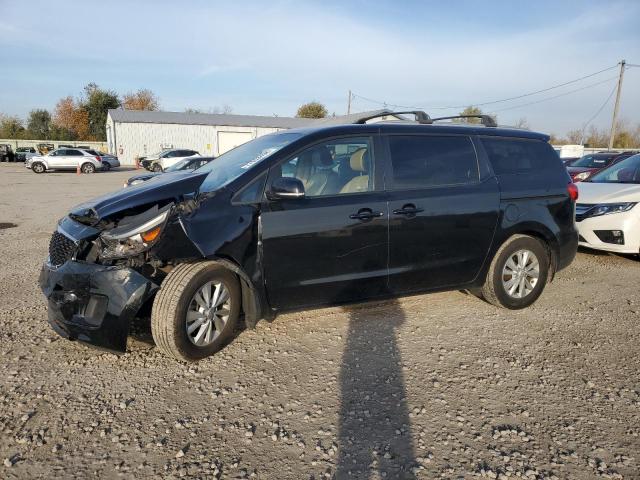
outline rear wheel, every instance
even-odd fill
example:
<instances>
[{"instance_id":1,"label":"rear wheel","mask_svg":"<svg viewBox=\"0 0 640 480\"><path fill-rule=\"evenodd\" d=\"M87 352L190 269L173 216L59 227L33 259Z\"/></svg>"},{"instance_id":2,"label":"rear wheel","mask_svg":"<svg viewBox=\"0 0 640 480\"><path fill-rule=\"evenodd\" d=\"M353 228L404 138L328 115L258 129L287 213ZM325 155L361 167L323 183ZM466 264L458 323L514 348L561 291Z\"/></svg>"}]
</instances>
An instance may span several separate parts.
<instances>
[{"instance_id":1,"label":"rear wheel","mask_svg":"<svg viewBox=\"0 0 640 480\"><path fill-rule=\"evenodd\" d=\"M46 171L46 168L44 164L40 162L34 162L31 166L31 168L33 172L38 174L43 173Z\"/></svg>"},{"instance_id":2,"label":"rear wheel","mask_svg":"<svg viewBox=\"0 0 640 480\"><path fill-rule=\"evenodd\" d=\"M103 170L105 171L109 171L111 169L111 165L107 162L103 162Z\"/></svg>"},{"instance_id":3,"label":"rear wheel","mask_svg":"<svg viewBox=\"0 0 640 480\"><path fill-rule=\"evenodd\" d=\"M547 249L538 239L524 235L514 235L502 245L492 260L482 291L482 295L489 303L511 309L519 309L524 308L534 303L541 294L547 282L550 261Z\"/></svg>"},{"instance_id":4,"label":"rear wheel","mask_svg":"<svg viewBox=\"0 0 640 480\"><path fill-rule=\"evenodd\" d=\"M152 334L157 347L164 353L183 361L194 361L212 355L224 346L233 334L239 315L241 298L240 287L236 275L215 262L206 261L178 265L165 279L154 301L151 318Z\"/></svg>"},{"instance_id":5,"label":"rear wheel","mask_svg":"<svg viewBox=\"0 0 640 480\"><path fill-rule=\"evenodd\" d=\"M82 164L81 169L82 173L89 174L91 174L95 172L96 171L96 167L91 163L87 163L89 162Z\"/></svg>"}]
</instances>

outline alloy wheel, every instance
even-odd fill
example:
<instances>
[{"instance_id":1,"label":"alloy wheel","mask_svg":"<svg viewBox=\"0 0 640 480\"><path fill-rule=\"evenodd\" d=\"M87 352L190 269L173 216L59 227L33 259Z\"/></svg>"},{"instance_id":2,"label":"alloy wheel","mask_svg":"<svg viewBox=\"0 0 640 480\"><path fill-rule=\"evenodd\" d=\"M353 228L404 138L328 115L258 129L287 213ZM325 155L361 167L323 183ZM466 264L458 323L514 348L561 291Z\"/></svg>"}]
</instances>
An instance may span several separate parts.
<instances>
[{"instance_id":1,"label":"alloy wheel","mask_svg":"<svg viewBox=\"0 0 640 480\"><path fill-rule=\"evenodd\" d=\"M231 312L231 308L229 291L222 282L208 282L197 290L191 300L187 311L185 325L188 338L195 345L201 347L205 347L211 344L221 333L225 326Z\"/></svg>"},{"instance_id":2,"label":"alloy wheel","mask_svg":"<svg viewBox=\"0 0 640 480\"><path fill-rule=\"evenodd\" d=\"M521 299L529 295L534 289L539 279L540 272L538 259L534 253L529 250L523 249L515 252L509 256L504 266L502 274L502 281L503 287L506 293L513 298Z\"/></svg>"}]
</instances>

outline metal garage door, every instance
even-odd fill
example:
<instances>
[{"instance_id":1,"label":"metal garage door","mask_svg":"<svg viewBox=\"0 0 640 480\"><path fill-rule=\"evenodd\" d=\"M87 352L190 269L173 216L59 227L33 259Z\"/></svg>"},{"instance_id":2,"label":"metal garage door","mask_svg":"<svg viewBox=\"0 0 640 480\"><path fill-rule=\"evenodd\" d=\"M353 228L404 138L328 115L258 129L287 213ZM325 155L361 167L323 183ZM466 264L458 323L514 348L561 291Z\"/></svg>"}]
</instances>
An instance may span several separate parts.
<instances>
[{"instance_id":1,"label":"metal garage door","mask_svg":"<svg viewBox=\"0 0 640 480\"><path fill-rule=\"evenodd\" d=\"M218 156L244 143L253 139L253 132L226 132L222 131L218 133Z\"/></svg>"}]
</instances>

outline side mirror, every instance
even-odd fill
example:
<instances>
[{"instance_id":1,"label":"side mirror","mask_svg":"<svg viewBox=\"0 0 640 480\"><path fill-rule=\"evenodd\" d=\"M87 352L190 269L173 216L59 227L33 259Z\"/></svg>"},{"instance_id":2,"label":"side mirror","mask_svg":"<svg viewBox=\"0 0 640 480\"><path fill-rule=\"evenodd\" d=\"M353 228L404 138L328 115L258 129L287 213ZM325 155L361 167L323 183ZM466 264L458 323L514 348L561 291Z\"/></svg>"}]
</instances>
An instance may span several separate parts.
<instances>
[{"instance_id":1,"label":"side mirror","mask_svg":"<svg viewBox=\"0 0 640 480\"><path fill-rule=\"evenodd\" d=\"M303 198L305 195L304 186L300 179L289 177L281 177L274 180L269 191L268 190L267 196L270 200L285 199L296 199Z\"/></svg>"}]
</instances>

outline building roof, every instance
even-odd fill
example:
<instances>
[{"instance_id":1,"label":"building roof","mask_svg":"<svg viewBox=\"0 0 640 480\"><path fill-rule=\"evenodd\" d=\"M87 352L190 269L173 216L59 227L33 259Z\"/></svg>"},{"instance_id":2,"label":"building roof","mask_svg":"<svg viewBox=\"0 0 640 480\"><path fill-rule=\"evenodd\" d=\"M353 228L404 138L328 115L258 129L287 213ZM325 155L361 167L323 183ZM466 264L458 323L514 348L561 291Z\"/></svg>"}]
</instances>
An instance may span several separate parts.
<instances>
[{"instance_id":1,"label":"building roof","mask_svg":"<svg viewBox=\"0 0 640 480\"><path fill-rule=\"evenodd\" d=\"M194 125L230 126L247 127L284 128L297 128L311 125L318 121L313 119L286 117L255 116L251 115L218 114L151 111L140 111L116 109L109 109L108 114L114 122L127 123L148 123Z\"/></svg>"}]
</instances>

